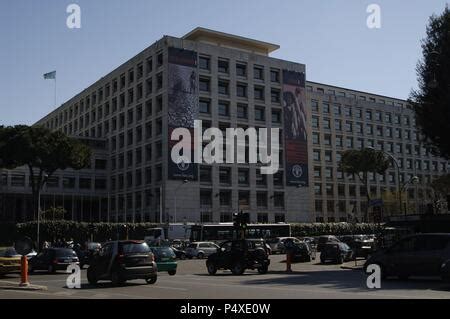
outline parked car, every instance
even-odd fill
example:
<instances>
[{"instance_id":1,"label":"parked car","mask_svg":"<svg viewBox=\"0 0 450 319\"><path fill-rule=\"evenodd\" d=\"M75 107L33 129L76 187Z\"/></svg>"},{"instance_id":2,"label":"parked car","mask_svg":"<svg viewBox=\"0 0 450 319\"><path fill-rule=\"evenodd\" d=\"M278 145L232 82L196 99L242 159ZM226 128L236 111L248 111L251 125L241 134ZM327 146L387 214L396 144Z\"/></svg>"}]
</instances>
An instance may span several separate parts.
<instances>
[{"instance_id":1,"label":"parked car","mask_svg":"<svg viewBox=\"0 0 450 319\"><path fill-rule=\"evenodd\" d=\"M31 252L26 255L28 261L32 258L36 256L37 254L38 253L34 250L31 251Z\"/></svg>"},{"instance_id":2,"label":"parked car","mask_svg":"<svg viewBox=\"0 0 450 319\"><path fill-rule=\"evenodd\" d=\"M300 240L294 237L277 237L272 239L267 240L267 241L271 248L273 254L278 254L276 253L284 254L285 252L284 242L288 239L292 239L295 245L301 242Z\"/></svg>"},{"instance_id":3,"label":"parked car","mask_svg":"<svg viewBox=\"0 0 450 319\"><path fill-rule=\"evenodd\" d=\"M84 268L84 265L89 265L91 260L96 252L98 252L101 248L101 244L97 242L89 242L84 249L76 250L75 250L80 261L80 268Z\"/></svg>"},{"instance_id":4,"label":"parked car","mask_svg":"<svg viewBox=\"0 0 450 319\"><path fill-rule=\"evenodd\" d=\"M293 262L309 262L314 259L315 259L315 253L307 242L301 242L299 243L294 243L294 247Z\"/></svg>"},{"instance_id":5,"label":"parked car","mask_svg":"<svg viewBox=\"0 0 450 319\"><path fill-rule=\"evenodd\" d=\"M335 242L333 243L340 242L340 241L336 236L330 235L326 235L322 236L319 236L318 240L317 241L317 248L316 248L318 252L321 252L324 246L329 242Z\"/></svg>"},{"instance_id":6,"label":"parked car","mask_svg":"<svg viewBox=\"0 0 450 319\"><path fill-rule=\"evenodd\" d=\"M106 242L97 254L95 254L87 271L87 278L90 284L96 285L99 280L111 280L114 285L123 284L128 280L139 279L145 279L148 284L154 284L157 280L157 265L153 254L149 246L144 241L128 240Z\"/></svg>"},{"instance_id":7,"label":"parked car","mask_svg":"<svg viewBox=\"0 0 450 319\"><path fill-rule=\"evenodd\" d=\"M175 254L176 258L179 259L183 260L186 259L186 252L180 248L176 248L175 246L171 246L171 248Z\"/></svg>"},{"instance_id":8,"label":"parked car","mask_svg":"<svg viewBox=\"0 0 450 319\"><path fill-rule=\"evenodd\" d=\"M382 278L386 278L392 276L396 276L404 280L408 279L411 276L439 276L444 279L448 278L448 272L450 256L450 234L446 233L431 233L427 234L420 234L407 236L386 249L380 250L371 255L364 265L364 270L366 270L368 265L373 264L380 265Z\"/></svg>"},{"instance_id":9,"label":"parked car","mask_svg":"<svg viewBox=\"0 0 450 319\"><path fill-rule=\"evenodd\" d=\"M265 246L264 241L254 240L233 240L231 241L227 241L221 244L217 252L209 256L206 262L207 269L209 274L212 275L216 274L217 270L222 269L230 269L234 275L242 275L246 269L257 269L260 274L264 274L267 273L270 262Z\"/></svg>"},{"instance_id":10,"label":"parked car","mask_svg":"<svg viewBox=\"0 0 450 319\"><path fill-rule=\"evenodd\" d=\"M369 238L365 235L348 235L340 237L340 240L350 246L354 253L354 258L361 257L366 258L375 251L375 243L374 239Z\"/></svg>"},{"instance_id":11,"label":"parked car","mask_svg":"<svg viewBox=\"0 0 450 319\"><path fill-rule=\"evenodd\" d=\"M46 270L50 273L53 273L58 270L66 270L69 265L73 263L79 264L79 259L76 254L74 250L69 248L46 248L36 255L29 260L28 268L29 272L33 272L37 270Z\"/></svg>"},{"instance_id":12,"label":"parked car","mask_svg":"<svg viewBox=\"0 0 450 319\"><path fill-rule=\"evenodd\" d=\"M341 264L346 261L352 260L353 256L353 252L350 247L346 244L342 242L327 242L323 247L320 256L320 260L322 264L327 263L325 262L331 261L338 264Z\"/></svg>"},{"instance_id":13,"label":"parked car","mask_svg":"<svg viewBox=\"0 0 450 319\"><path fill-rule=\"evenodd\" d=\"M1 247L0 250L0 276L7 274L12 273L20 272L21 268L21 257L16 251L14 247Z\"/></svg>"},{"instance_id":14,"label":"parked car","mask_svg":"<svg viewBox=\"0 0 450 319\"><path fill-rule=\"evenodd\" d=\"M172 248L163 246L158 246L160 247L150 247L150 248L152 252L155 257L156 265L157 263L157 268L159 272L168 272L169 275L175 275L176 273L177 267L177 263L175 260L176 256Z\"/></svg>"},{"instance_id":15,"label":"parked car","mask_svg":"<svg viewBox=\"0 0 450 319\"><path fill-rule=\"evenodd\" d=\"M196 242L189 244L185 251L186 252L186 256L190 259L194 257L199 258L197 259L202 259L216 252L219 247L219 246L212 242Z\"/></svg>"}]
</instances>

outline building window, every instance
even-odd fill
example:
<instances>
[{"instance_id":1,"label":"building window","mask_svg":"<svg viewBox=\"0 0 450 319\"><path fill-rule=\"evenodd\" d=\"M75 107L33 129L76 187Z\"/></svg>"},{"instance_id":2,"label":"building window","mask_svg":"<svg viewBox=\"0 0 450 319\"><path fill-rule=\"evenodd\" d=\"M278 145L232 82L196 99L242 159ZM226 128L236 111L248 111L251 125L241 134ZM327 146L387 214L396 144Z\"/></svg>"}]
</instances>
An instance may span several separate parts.
<instances>
[{"instance_id":1,"label":"building window","mask_svg":"<svg viewBox=\"0 0 450 319\"><path fill-rule=\"evenodd\" d=\"M284 193L280 192L275 192L273 196L273 199L274 207L280 208L284 208Z\"/></svg>"},{"instance_id":2,"label":"building window","mask_svg":"<svg viewBox=\"0 0 450 319\"><path fill-rule=\"evenodd\" d=\"M218 108L218 112L219 116L229 117L230 113L229 111L229 107L230 107L228 102L223 101L219 101Z\"/></svg>"},{"instance_id":3,"label":"building window","mask_svg":"<svg viewBox=\"0 0 450 319\"><path fill-rule=\"evenodd\" d=\"M218 90L219 94L225 95L229 95L229 83L226 81L219 81L218 84Z\"/></svg>"},{"instance_id":4,"label":"building window","mask_svg":"<svg viewBox=\"0 0 450 319\"><path fill-rule=\"evenodd\" d=\"M199 105L199 112L202 113L206 114L210 114L210 104L211 104L209 100L200 100Z\"/></svg>"},{"instance_id":5,"label":"building window","mask_svg":"<svg viewBox=\"0 0 450 319\"><path fill-rule=\"evenodd\" d=\"M280 103L280 90L276 89L271 89L271 102L276 103Z\"/></svg>"},{"instance_id":6,"label":"building window","mask_svg":"<svg viewBox=\"0 0 450 319\"><path fill-rule=\"evenodd\" d=\"M271 70L270 73L271 82L278 83L280 82L280 72L277 70Z\"/></svg>"},{"instance_id":7,"label":"building window","mask_svg":"<svg viewBox=\"0 0 450 319\"><path fill-rule=\"evenodd\" d=\"M254 98L257 100L264 100L264 89L265 88L256 86L254 89Z\"/></svg>"},{"instance_id":8,"label":"building window","mask_svg":"<svg viewBox=\"0 0 450 319\"><path fill-rule=\"evenodd\" d=\"M212 168L208 166L201 166L200 169L200 182L210 184L212 181Z\"/></svg>"},{"instance_id":9,"label":"building window","mask_svg":"<svg viewBox=\"0 0 450 319\"><path fill-rule=\"evenodd\" d=\"M210 59L209 57L201 56L199 58L199 68L205 70L210 70Z\"/></svg>"},{"instance_id":10,"label":"building window","mask_svg":"<svg viewBox=\"0 0 450 319\"><path fill-rule=\"evenodd\" d=\"M265 108L260 106L256 106L255 109L255 120L258 121L265 121Z\"/></svg>"},{"instance_id":11,"label":"building window","mask_svg":"<svg viewBox=\"0 0 450 319\"><path fill-rule=\"evenodd\" d=\"M237 117L243 119L247 119L248 117L248 109L247 105L242 104L238 104L237 107Z\"/></svg>"},{"instance_id":12,"label":"building window","mask_svg":"<svg viewBox=\"0 0 450 319\"><path fill-rule=\"evenodd\" d=\"M256 196L257 206L258 207L266 208L268 205L267 197L267 193L265 192L257 192Z\"/></svg>"},{"instance_id":13,"label":"building window","mask_svg":"<svg viewBox=\"0 0 450 319\"><path fill-rule=\"evenodd\" d=\"M218 61L218 72L223 73L229 73L229 62L228 60L220 59Z\"/></svg>"},{"instance_id":14,"label":"building window","mask_svg":"<svg viewBox=\"0 0 450 319\"><path fill-rule=\"evenodd\" d=\"M272 123L275 124L280 124L281 122L281 110L273 109L272 112Z\"/></svg>"},{"instance_id":15,"label":"building window","mask_svg":"<svg viewBox=\"0 0 450 319\"><path fill-rule=\"evenodd\" d=\"M236 74L237 76L246 77L247 75L247 66L246 64L238 63L236 65Z\"/></svg>"},{"instance_id":16,"label":"building window","mask_svg":"<svg viewBox=\"0 0 450 319\"><path fill-rule=\"evenodd\" d=\"M243 168L239 168L238 171L238 181L239 185L243 185L245 186L249 185L249 169Z\"/></svg>"},{"instance_id":17,"label":"building window","mask_svg":"<svg viewBox=\"0 0 450 319\"><path fill-rule=\"evenodd\" d=\"M226 191L222 190L219 194L220 200L220 206L224 206L227 207L231 206L231 191L227 190Z\"/></svg>"},{"instance_id":18,"label":"building window","mask_svg":"<svg viewBox=\"0 0 450 319\"><path fill-rule=\"evenodd\" d=\"M239 98L240 97L246 98L247 96L247 85L243 84L237 84L236 90L236 94Z\"/></svg>"},{"instance_id":19,"label":"building window","mask_svg":"<svg viewBox=\"0 0 450 319\"><path fill-rule=\"evenodd\" d=\"M220 184L225 185L230 185L231 183L231 168L229 167L222 167L220 168L219 169L219 180Z\"/></svg>"},{"instance_id":20,"label":"building window","mask_svg":"<svg viewBox=\"0 0 450 319\"><path fill-rule=\"evenodd\" d=\"M254 79L260 80L264 80L264 68L261 66L254 66Z\"/></svg>"},{"instance_id":21,"label":"building window","mask_svg":"<svg viewBox=\"0 0 450 319\"><path fill-rule=\"evenodd\" d=\"M199 90L205 92L210 92L210 80L207 78L200 78L199 81Z\"/></svg>"}]
</instances>

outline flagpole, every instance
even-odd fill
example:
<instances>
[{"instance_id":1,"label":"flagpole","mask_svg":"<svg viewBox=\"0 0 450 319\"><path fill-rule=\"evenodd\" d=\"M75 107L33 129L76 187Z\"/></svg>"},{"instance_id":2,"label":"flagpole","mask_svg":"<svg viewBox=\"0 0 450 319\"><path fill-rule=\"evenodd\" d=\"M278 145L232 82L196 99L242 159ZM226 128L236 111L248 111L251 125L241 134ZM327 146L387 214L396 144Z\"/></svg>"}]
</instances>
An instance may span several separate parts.
<instances>
[{"instance_id":1,"label":"flagpole","mask_svg":"<svg viewBox=\"0 0 450 319\"><path fill-rule=\"evenodd\" d=\"M55 109L57 106L57 92L56 81L56 77L55 75L54 82L54 97Z\"/></svg>"}]
</instances>

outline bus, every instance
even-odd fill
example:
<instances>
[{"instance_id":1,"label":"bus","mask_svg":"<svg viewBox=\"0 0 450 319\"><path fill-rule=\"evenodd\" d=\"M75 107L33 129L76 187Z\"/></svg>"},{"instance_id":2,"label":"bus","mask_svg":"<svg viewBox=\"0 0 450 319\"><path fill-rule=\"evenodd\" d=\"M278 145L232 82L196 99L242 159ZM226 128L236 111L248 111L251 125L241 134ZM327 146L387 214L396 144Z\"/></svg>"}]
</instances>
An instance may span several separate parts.
<instances>
[{"instance_id":1,"label":"bus","mask_svg":"<svg viewBox=\"0 0 450 319\"><path fill-rule=\"evenodd\" d=\"M188 240L191 236L191 228L194 223L170 223L169 225L165 224L158 227L150 228L145 231L145 236L144 240L148 241L151 240L176 240L174 239L183 240Z\"/></svg>"},{"instance_id":2,"label":"bus","mask_svg":"<svg viewBox=\"0 0 450 319\"><path fill-rule=\"evenodd\" d=\"M191 242L200 241L210 241L219 242L236 239L238 235L233 223L221 223L217 224L191 225L191 233L190 240ZM291 237L291 228L290 224L280 223L275 224L248 224L247 228L245 232L245 237L249 239L270 239L278 237Z\"/></svg>"}]
</instances>

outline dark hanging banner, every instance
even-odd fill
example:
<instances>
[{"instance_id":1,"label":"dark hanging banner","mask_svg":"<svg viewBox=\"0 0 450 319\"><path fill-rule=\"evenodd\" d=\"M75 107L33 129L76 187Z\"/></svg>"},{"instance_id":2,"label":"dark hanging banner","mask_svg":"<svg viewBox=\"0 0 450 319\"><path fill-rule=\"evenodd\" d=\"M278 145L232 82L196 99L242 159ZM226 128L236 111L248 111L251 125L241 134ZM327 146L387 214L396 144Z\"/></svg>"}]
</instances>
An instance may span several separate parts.
<instances>
[{"instance_id":1,"label":"dark hanging banner","mask_svg":"<svg viewBox=\"0 0 450 319\"><path fill-rule=\"evenodd\" d=\"M285 144L286 174L286 182L288 186L308 186L308 153L306 119L307 121L306 107L305 73L283 70L283 85L284 119Z\"/></svg>"},{"instance_id":2,"label":"dark hanging banner","mask_svg":"<svg viewBox=\"0 0 450 319\"><path fill-rule=\"evenodd\" d=\"M186 179L195 180L197 177L197 164L192 163L194 150L193 145L193 136L194 120L198 117L197 58L197 53L193 51L170 47L168 54L168 60L169 64L168 71L168 148L169 154L168 167L168 179ZM185 128L190 130L192 139L191 143L184 143L185 149L191 158L185 158L179 157L175 163L171 157L172 147L179 141L171 141L171 135L175 128Z\"/></svg>"}]
</instances>

